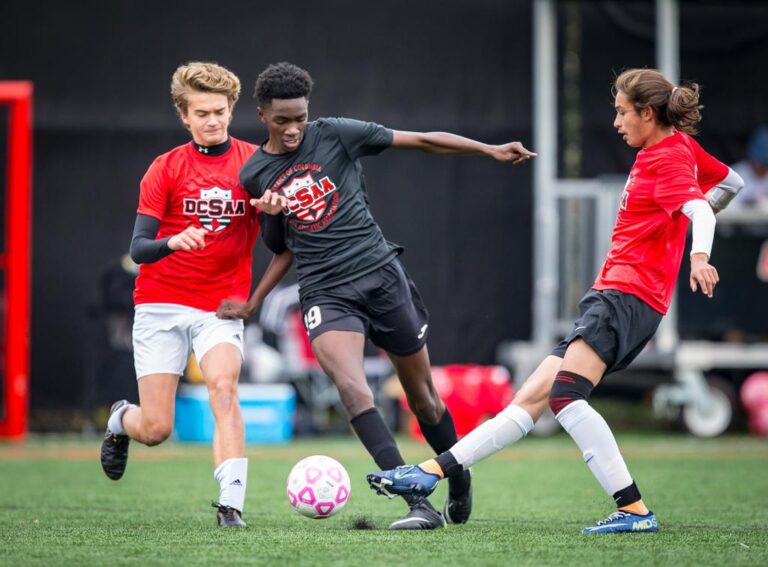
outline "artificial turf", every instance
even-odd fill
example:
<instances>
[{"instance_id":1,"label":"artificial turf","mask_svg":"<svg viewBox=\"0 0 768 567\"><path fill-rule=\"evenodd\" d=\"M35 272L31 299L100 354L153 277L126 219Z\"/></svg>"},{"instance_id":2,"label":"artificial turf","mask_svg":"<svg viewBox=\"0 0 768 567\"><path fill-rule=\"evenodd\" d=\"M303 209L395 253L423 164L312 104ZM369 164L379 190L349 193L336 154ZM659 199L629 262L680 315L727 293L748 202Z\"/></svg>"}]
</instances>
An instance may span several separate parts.
<instances>
[{"instance_id":1,"label":"artificial turf","mask_svg":"<svg viewBox=\"0 0 768 567\"><path fill-rule=\"evenodd\" d=\"M612 512L612 501L599 488L567 435L527 439L474 467L474 510L469 524L428 532L391 532L386 526L407 511L403 502L376 496L365 484L365 473L375 468L360 444L351 437L297 441L281 446L248 447L249 479L245 513L246 530L222 530L215 526L215 511L209 504L217 495L208 448L170 443L153 449L133 444L126 476L117 483L104 478L98 463L98 441L58 437L33 438L23 445L0 444L0 565L348 565L352 566L455 565L768 565L768 441L739 435L703 441L684 436L654 433L650 435L617 435L631 472L660 523L659 533L583 536L579 529ZM352 496L346 508L328 520L308 520L290 509L285 493L285 477L296 460L311 454L329 454L344 464L352 479ZM418 462L430 454L427 447L404 440L401 447L407 461ZM432 498L436 507L442 507L447 488L442 484Z\"/></svg>"}]
</instances>

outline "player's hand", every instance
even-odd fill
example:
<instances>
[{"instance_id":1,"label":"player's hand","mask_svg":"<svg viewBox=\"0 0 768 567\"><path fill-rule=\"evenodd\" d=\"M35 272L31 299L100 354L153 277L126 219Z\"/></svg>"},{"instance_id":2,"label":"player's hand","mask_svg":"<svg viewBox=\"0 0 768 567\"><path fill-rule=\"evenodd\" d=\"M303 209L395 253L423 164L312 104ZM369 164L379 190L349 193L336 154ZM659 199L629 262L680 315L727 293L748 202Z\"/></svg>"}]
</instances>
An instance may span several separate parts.
<instances>
[{"instance_id":1,"label":"player's hand","mask_svg":"<svg viewBox=\"0 0 768 567\"><path fill-rule=\"evenodd\" d=\"M514 165L527 162L532 157L536 157L537 154L528 150L519 142L511 142L506 144L495 146L493 146L491 153L492 157L498 161L503 162L510 162Z\"/></svg>"},{"instance_id":2,"label":"player's hand","mask_svg":"<svg viewBox=\"0 0 768 567\"><path fill-rule=\"evenodd\" d=\"M208 231L203 228L190 226L182 232L172 237L168 241L168 247L172 250L201 250L205 248L205 235Z\"/></svg>"},{"instance_id":3,"label":"player's hand","mask_svg":"<svg viewBox=\"0 0 768 567\"><path fill-rule=\"evenodd\" d=\"M287 207L287 199L278 193L270 190L266 190L260 199L251 199L250 204L264 212L271 215L277 215L284 211Z\"/></svg>"},{"instance_id":4,"label":"player's hand","mask_svg":"<svg viewBox=\"0 0 768 567\"><path fill-rule=\"evenodd\" d=\"M249 308L248 304L241 303L228 300L222 300L216 312L216 316L221 319L248 319L253 313L256 310Z\"/></svg>"},{"instance_id":5,"label":"player's hand","mask_svg":"<svg viewBox=\"0 0 768 567\"><path fill-rule=\"evenodd\" d=\"M691 263L690 286L692 291L696 292L699 287L703 293L709 297L713 297L715 287L719 280L719 276L715 267L709 264L707 255L703 253L691 254Z\"/></svg>"}]
</instances>

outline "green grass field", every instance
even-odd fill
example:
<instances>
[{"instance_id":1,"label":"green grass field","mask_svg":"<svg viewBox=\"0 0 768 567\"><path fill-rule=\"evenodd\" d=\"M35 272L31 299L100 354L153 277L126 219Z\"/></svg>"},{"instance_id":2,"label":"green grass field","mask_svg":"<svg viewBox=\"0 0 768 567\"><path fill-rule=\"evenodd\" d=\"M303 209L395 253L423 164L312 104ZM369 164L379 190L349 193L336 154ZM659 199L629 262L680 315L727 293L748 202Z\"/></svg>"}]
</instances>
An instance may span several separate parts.
<instances>
[{"instance_id":1,"label":"green grass field","mask_svg":"<svg viewBox=\"0 0 768 567\"><path fill-rule=\"evenodd\" d=\"M632 472L662 527L657 534L582 536L579 530L612 511L611 500L602 493L567 436L527 439L475 467L475 508L469 524L432 532L389 532L386 525L407 511L403 503L379 497L369 490L363 477L373 467L362 447L352 438L294 442L280 447L249 447L249 481L245 517L249 524L246 530L221 530L215 526L215 511L208 505L217 495L208 448L170 444L152 449L133 444L127 474L119 483L105 479L98 463L98 441L85 442L64 438L39 438L22 445L0 445L0 565L41 565L359 565L372 566L443 565L768 565L768 441L754 438L730 437L708 441L662 434L645 436L618 434L619 441ZM289 508L284 488L288 471L299 458L316 453L328 454L343 462L353 479L352 496L347 508L328 520L308 520ZM418 461L429 454L427 447L403 441L402 448L407 461ZM354 530L353 521L364 516L375 525L374 530ZM431 499L442 508L446 488L442 485Z\"/></svg>"}]
</instances>

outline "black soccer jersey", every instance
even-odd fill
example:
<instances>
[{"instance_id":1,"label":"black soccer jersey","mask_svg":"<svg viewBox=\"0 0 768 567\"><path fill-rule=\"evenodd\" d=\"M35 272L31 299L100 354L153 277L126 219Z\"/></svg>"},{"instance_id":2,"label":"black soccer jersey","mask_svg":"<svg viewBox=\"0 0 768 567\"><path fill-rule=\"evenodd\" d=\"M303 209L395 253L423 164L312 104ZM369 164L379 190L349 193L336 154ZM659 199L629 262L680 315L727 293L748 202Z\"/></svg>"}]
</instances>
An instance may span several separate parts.
<instances>
[{"instance_id":1,"label":"black soccer jersey","mask_svg":"<svg viewBox=\"0 0 768 567\"><path fill-rule=\"evenodd\" d=\"M288 213L284 215L286 245L292 251L302 297L311 291L331 287L360 277L387 263L403 249L387 241L370 213L362 168L358 158L368 155L375 155L392 145L393 132L377 124L342 118L323 118L309 123L305 129L302 143L296 151L276 155L266 152L263 145L247 160L240 173L241 184L255 197L260 197L268 188L288 198Z\"/></svg>"}]
</instances>

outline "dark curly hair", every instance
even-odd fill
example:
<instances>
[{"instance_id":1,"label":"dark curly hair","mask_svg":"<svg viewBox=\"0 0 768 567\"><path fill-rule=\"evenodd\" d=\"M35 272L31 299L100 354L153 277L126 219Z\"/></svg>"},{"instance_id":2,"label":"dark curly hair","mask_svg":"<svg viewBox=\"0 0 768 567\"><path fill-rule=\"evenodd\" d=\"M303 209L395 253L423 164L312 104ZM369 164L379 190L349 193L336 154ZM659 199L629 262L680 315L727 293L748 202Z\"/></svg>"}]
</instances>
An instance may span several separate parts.
<instances>
[{"instance_id":1,"label":"dark curly hair","mask_svg":"<svg viewBox=\"0 0 768 567\"><path fill-rule=\"evenodd\" d=\"M308 99L314 82L308 72L297 66L287 62L280 62L268 66L258 77L255 84L254 96L259 106L269 106L273 99L292 99L304 97Z\"/></svg>"}]
</instances>

